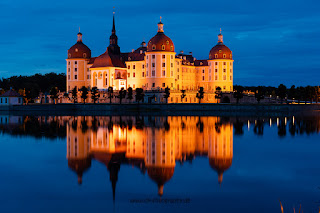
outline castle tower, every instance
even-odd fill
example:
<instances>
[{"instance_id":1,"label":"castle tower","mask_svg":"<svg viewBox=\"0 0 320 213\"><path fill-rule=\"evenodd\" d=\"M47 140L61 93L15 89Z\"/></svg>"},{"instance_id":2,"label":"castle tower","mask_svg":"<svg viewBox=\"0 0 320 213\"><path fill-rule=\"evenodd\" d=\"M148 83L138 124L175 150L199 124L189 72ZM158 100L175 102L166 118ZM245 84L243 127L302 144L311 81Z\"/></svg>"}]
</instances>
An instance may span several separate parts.
<instances>
[{"instance_id":1,"label":"castle tower","mask_svg":"<svg viewBox=\"0 0 320 213\"><path fill-rule=\"evenodd\" d=\"M174 173L175 163L175 146L174 139L171 135L167 134L163 134L162 129L150 129L152 128L146 130L147 138L147 144L146 151L147 149L146 158L146 164L147 172L149 176L158 186L158 195L161 196L163 195L164 184L169 181L172 177Z\"/></svg>"},{"instance_id":2,"label":"castle tower","mask_svg":"<svg viewBox=\"0 0 320 213\"><path fill-rule=\"evenodd\" d=\"M109 53L112 54L116 55L120 55L121 51L120 53L120 47L118 45L118 38L116 34L115 21L115 15L113 15L113 22L112 33L110 37L110 44L108 48L109 49Z\"/></svg>"},{"instance_id":3,"label":"castle tower","mask_svg":"<svg viewBox=\"0 0 320 213\"><path fill-rule=\"evenodd\" d=\"M220 28L220 33L218 36L218 41L217 45L212 48L209 54L209 58L208 62L209 68L209 73L213 74L212 82L211 86L215 89L219 86L223 92L228 91L233 91L233 59L232 52L223 42L223 36Z\"/></svg>"},{"instance_id":4,"label":"castle tower","mask_svg":"<svg viewBox=\"0 0 320 213\"><path fill-rule=\"evenodd\" d=\"M233 125L229 123L228 124L224 124L222 123L218 120L215 125L215 131L213 131L213 137L209 142L209 151L208 149L209 162L210 166L218 173L218 180L219 184L221 184L223 180L223 173L228 169L229 169L232 164L233 154Z\"/></svg>"},{"instance_id":5,"label":"castle tower","mask_svg":"<svg viewBox=\"0 0 320 213\"><path fill-rule=\"evenodd\" d=\"M156 35L152 38L150 40L147 45L146 60L146 88L149 89L161 88L163 89L167 87L171 88L175 87L175 80L176 76L175 69L175 58L174 45L171 39L167 36L164 33L163 23L160 21L158 24L158 31Z\"/></svg>"},{"instance_id":6,"label":"castle tower","mask_svg":"<svg viewBox=\"0 0 320 213\"><path fill-rule=\"evenodd\" d=\"M82 177L83 173L91 167L91 158L89 157L90 141L90 133L85 131L82 131L80 125L83 125L85 121L86 122L87 122L84 117L83 120L80 120L80 117L76 117L70 122L72 123L67 123L67 156L68 164L69 168L76 172L78 176L78 183L82 185Z\"/></svg>"},{"instance_id":7,"label":"castle tower","mask_svg":"<svg viewBox=\"0 0 320 213\"><path fill-rule=\"evenodd\" d=\"M79 29L79 33L77 35L77 43L71 47L68 51L68 58L66 59L67 63L66 80L67 84L66 86L66 90L69 91L76 87L79 89L83 86L89 87L90 85L90 71L87 67L91 57L91 50L83 43L82 38L82 34Z\"/></svg>"}]
</instances>

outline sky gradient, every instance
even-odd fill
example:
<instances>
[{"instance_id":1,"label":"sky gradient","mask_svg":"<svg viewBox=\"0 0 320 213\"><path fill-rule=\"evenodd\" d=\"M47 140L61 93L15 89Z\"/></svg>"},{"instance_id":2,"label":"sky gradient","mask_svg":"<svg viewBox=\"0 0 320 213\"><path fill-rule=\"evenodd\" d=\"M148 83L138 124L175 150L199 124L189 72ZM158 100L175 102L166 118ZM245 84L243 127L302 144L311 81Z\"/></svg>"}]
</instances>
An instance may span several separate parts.
<instances>
[{"instance_id":1,"label":"sky gradient","mask_svg":"<svg viewBox=\"0 0 320 213\"><path fill-rule=\"evenodd\" d=\"M79 0L59 1L50 2L37 0L30 1L14 0L2 0L0 4L0 77L9 77L15 75L27 75L54 72L59 73L66 72L66 65L67 51L76 41L79 25L83 34L83 41L92 50L92 56L97 56L103 53L108 45L111 32L113 6L116 10L116 28L122 53L138 48L143 39L147 41L156 34L159 17L163 17L165 33L174 41L176 53L182 50L186 53L191 52L198 59L208 59L210 50L217 42L217 35L220 27L224 36L224 43L233 51L234 61L234 84L249 85L265 85L278 86L281 82L288 86L293 84L297 86L320 85L320 59L319 55L320 43L320 14L318 10L320 4L319 0L271 0L264 2L253 0L231 1L224 1L200 0L192 2L179 0L175 1L163 0L159 2L143 0L135 1L127 0L97 1L91 2Z\"/></svg>"}]
</instances>

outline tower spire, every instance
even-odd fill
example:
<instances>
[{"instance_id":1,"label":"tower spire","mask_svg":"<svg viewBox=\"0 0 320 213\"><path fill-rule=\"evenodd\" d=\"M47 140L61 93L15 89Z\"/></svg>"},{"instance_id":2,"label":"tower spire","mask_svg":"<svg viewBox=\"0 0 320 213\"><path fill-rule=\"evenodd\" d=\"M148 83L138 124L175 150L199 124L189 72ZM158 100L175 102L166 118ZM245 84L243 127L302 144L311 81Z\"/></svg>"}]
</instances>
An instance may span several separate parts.
<instances>
[{"instance_id":1,"label":"tower spire","mask_svg":"<svg viewBox=\"0 0 320 213\"><path fill-rule=\"evenodd\" d=\"M220 30L220 34L218 36L218 44L223 44L223 37L221 27Z\"/></svg>"},{"instance_id":2,"label":"tower spire","mask_svg":"<svg viewBox=\"0 0 320 213\"><path fill-rule=\"evenodd\" d=\"M115 34L116 33L115 26L115 12L113 12L113 23L112 34Z\"/></svg>"},{"instance_id":3,"label":"tower spire","mask_svg":"<svg viewBox=\"0 0 320 213\"><path fill-rule=\"evenodd\" d=\"M112 29L112 33L110 37L110 44L108 48L110 51L112 53L116 55L120 55L120 47L118 45L118 38L116 34L115 21L115 12L113 12L113 20Z\"/></svg>"}]
</instances>

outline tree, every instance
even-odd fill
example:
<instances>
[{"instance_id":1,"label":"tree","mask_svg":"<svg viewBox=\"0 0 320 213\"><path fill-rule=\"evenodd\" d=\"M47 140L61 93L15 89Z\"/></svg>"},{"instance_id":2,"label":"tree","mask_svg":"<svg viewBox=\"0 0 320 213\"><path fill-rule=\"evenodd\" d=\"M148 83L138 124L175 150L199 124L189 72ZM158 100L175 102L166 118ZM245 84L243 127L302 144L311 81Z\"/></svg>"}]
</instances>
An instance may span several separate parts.
<instances>
[{"instance_id":1,"label":"tree","mask_svg":"<svg viewBox=\"0 0 320 213\"><path fill-rule=\"evenodd\" d=\"M292 85L289 90L288 94L288 98L292 100L296 98L296 90L295 85Z\"/></svg>"},{"instance_id":2,"label":"tree","mask_svg":"<svg viewBox=\"0 0 320 213\"><path fill-rule=\"evenodd\" d=\"M84 105L88 96L88 88L84 86L79 90L82 92L81 97L83 101Z\"/></svg>"},{"instance_id":3,"label":"tree","mask_svg":"<svg viewBox=\"0 0 320 213\"><path fill-rule=\"evenodd\" d=\"M77 103L78 99L78 94L77 87L75 86L72 91L72 97L74 104Z\"/></svg>"},{"instance_id":4,"label":"tree","mask_svg":"<svg viewBox=\"0 0 320 213\"><path fill-rule=\"evenodd\" d=\"M255 91L255 97L257 100L259 104L261 100L264 99L265 95L265 91L264 87L260 86L258 86Z\"/></svg>"},{"instance_id":5,"label":"tree","mask_svg":"<svg viewBox=\"0 0 320 213\"><path fill-rule=\"evenodd\" d=\"M113 96L113 87L110 86L108 89L108 97L110 101L110 105L111 104Z\"/></svg>"},{"instance_id":6,"label":"tree","mask_svg":"<svg viewBox=\"0 0 320 213\"><path fill-rule=\"evenodd\" d=\"M98 87L92 87L91 92L91 98L94 104L95 104L98 99L100 96L101 95L97 92L99 92L97 88Z\"/></svg>"},{"instance_id":7,"label":"tree","mask_svg":"<svg viewBox=\"0 0 320 213\"><path fill-rule=\"evenodd\" d=\"M130 101L130 103L133 98L133 91L131 87L128 88L127 99L131 100Z\"/></svg>"},{"instance_id":8,"label":"tree","mask_svg":"<svg viewBox=\"0 0 320 213\"><path fill-rule=\"evenodd\" d=\"M218 86L215 91L215 95L216 93L215 98L215 99L220 100L222 96L221 87Z\"/></svg>"},{"instance_id":9,"label":"tree","mask_svg":"<svg viewBox=\"0 0 320 213\"><path fill-rule=\"evenodd\" d=\"M244 98L243 97L243 93L244 89L242 86L235 86L234 89L235 89L234 94L233 93L235 100L236 98L236 103L238 104L240 99Z\"/></svg>"},{"instance_id":10,"label":"tree","mask_svg":"<svg viewBox=\"0 0 320 213\"><path fill-rule=\"evenodd\" d=\"M201 99L205 98L204 97L204 91L203 87L200 87L198 93L197 92L196 96L199 100L199 105L201 103Z\"/></svg>"},{"instance_id":11,"label":"tree","mask_svg":"<svg viewBox=\"0 0 320 213\"><path fill-rule=\"evenodd\" d=\"M126 95L127 91L126 93L126 89L125 91L124 88L121 88L121 91L120 89L118 97L120 101L120 105L122 103L122 99L124 99Z\"/></svg>"},{"instance_id":12,"label":"tree","mask_svg":"<svg viewBox=\"0 0 320 213\"><path fill-rule=\"evenodd\" d=\"M56 100L58 97L58 88L56 87L52 87L50 91L50 97L52 100L53 104L56 104Z\"/></svg>"},{"instance_id":13,"label":"tree","mask_svg":"<svg viewBox=\"0 0 320 213\"><path fill-rule=\"evenodd\" d=\"M277 94L279 97L281 101L281 105L282 104L284 99L286 98L287 94L287 89L285 85L281 84L278 86L278 94Z\"/></svg>"},{"instance_id":14,"label":"tree","mask_svg":"<svg viewBox=\"0 0 320 213\"><path fill-rule=\"evenodd\" d=\"M165 93L164 98L166 99L166 103L168 103L168 99L170 96L170 88L168 87L165 88Z\"/></svg>"},{"instance_id":15,"label":"tree","mask_svg":"<svg viewBox=\"0 0 320 213\"><path fill-rule=\"evenodd\" d=\"M182 92L181 97L181 102L183 102L183 100L186 96L185 92L187 91L185 90L181 90L181 94Z\"/></svg>"},{"instance_id":16,"label":"tree","mask_svg":"<svg viewBox=\"0 0 320 213\"><path fill-rule=\"evenodd\" d=\"M136 101L137 101L139 105L140 101L143 101L144 96L143 89L141 88L136 88L136 93L135 98L136 96Z\"/></svg>"}]
</instances>

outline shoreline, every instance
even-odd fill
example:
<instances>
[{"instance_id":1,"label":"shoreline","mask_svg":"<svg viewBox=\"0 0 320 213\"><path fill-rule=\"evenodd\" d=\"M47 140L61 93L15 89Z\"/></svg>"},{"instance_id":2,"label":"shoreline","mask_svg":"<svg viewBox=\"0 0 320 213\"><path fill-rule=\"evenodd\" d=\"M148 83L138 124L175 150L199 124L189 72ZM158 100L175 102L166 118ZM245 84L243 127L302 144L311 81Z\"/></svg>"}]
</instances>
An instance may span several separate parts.
<instances>
[{"instance_id":1,"label":"shoreline","mask_svg":"<svg viewBox=\"0 0 320 213\"><path fill-rule=\"evenodd\" d=\"M144 104L146 103L138 104L135 103L131 104L120 104L116 103L112 104L81 104L41 104L19 105L0 107L0 114L25 115L178 115L192 115L197 116L206 115L229 116L248 116L246 115L261 116L270 115L274 116L278 115L282 116L299 115L320 115L320 104L242 104L209 104L205 103L201 104L184 103L178 104Z\"/></svg>"}]
</instances>

